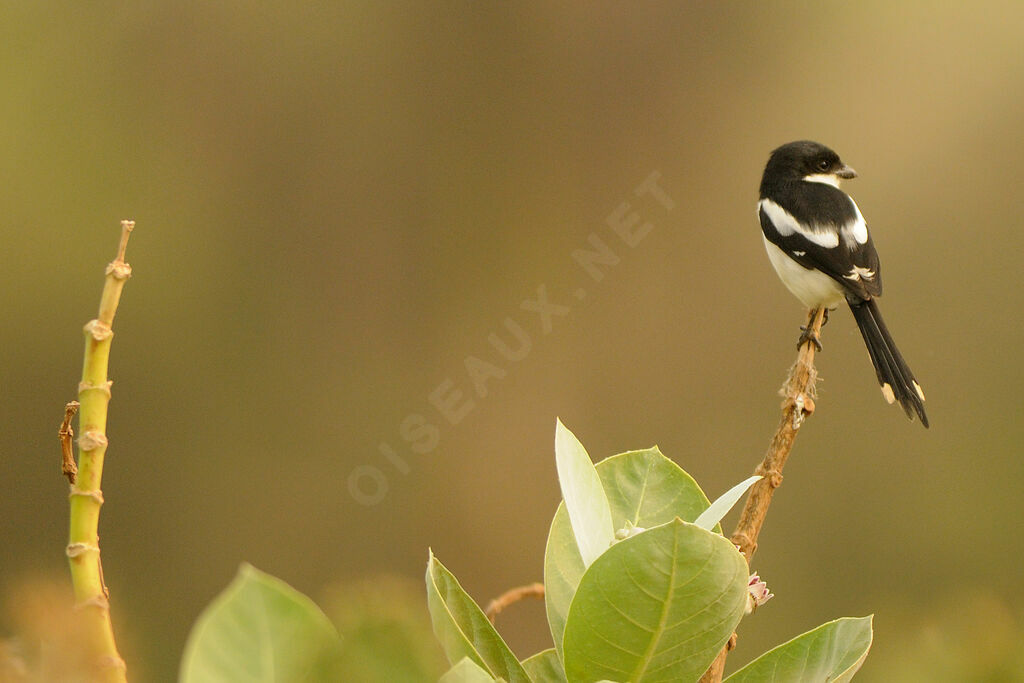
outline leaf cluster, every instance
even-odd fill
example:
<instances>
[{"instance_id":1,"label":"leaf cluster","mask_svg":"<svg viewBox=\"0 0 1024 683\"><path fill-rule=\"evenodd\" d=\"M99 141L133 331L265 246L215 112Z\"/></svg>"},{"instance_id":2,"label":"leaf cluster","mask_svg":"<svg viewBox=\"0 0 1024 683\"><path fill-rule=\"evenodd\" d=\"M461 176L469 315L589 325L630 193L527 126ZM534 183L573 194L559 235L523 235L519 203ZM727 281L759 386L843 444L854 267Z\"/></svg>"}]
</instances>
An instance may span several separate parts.
<instances>
[{"instance_id":1,"label":"leaf cluster","mask_svg":"<svg viewBox=\"0 0 1024 683\"><path fill-rule=\"evenodd\" d=\"M519 660L481 609L431 551L426 572L427 599L433 630L452 667L439 678L442 683L537 683L698 681L749 610L749 569L743 556L722 533L718 522L759 477L747 479L711 503L694 479L655 447L615 455L594 465L581 443L559 422L556 429L556 460L563 497L550 525L544 560L546 614L554 647ZM233 583L205 610L191 633L181 668L181 683L246 680L257 681L336 680L339 655L348 645L316 604L279 580L244 565ZM865 660L872 641L871 616L831 621L769 651L725 679L733 683L758 682L849 681Z\"/></svg>"}]
</instances>

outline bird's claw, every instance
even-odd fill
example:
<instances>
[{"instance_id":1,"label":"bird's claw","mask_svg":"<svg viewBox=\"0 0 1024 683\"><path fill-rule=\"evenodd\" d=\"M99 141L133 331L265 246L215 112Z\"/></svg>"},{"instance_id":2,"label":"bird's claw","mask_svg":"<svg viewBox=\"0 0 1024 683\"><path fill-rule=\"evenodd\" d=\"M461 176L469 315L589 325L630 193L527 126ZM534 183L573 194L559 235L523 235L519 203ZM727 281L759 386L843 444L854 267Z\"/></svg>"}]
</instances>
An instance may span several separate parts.
<instances>
[{"instance_id":1,"label":"bird's claw","mask_svg":"<svg viewBox=\"0 0 1024 683\"><path fill-rule=\"evenodd\" d=\"M798 340L797 347L798 349L808 342L812 343L818 352L822 351L822 345L818 333L814 329L812 324L805 327L801 327L801 334Z\"/></svg>"}]
</instances>

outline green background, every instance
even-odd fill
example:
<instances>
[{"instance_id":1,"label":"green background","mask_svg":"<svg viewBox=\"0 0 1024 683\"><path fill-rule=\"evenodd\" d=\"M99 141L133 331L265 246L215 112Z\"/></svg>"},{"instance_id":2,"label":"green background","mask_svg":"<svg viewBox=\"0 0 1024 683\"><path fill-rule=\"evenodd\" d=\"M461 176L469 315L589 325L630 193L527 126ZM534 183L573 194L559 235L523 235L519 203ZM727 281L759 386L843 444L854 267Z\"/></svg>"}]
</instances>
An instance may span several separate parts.
<instances>
[{"instance_id":1,"label":"green background","mask_svg":"<svg viewBox=\"0 0 1024 683\"><path fill-rule=\"evenodd\" d=\"M791 139L812 138L834 147L861 175L846 185L867 218L883 262L885 318L928 395L928 432L883 402L852 318L838 311L824 332L818 411L803 429L762 536L754 566L778 597L743 625L731 669L776 644L837 616L875 613L876 640L861 680L943 680L1020 680L1021 574L1024 409L1020 275L1024 4L1002 3L643 4L307 3L6 3L0 11L0 350L0 540L0 591L15 595L32 575L66 580L66 484L60 476L57 425L81 373L81 326L93 315L122 217L138 221L127 256L134 269L117 318L101 546L120 646L136 679L172 679L191 622L245 560L320 600L336 587L381 575L421 583L429 545L481 604L512 585L540 580L547 528L559 499L553 452L555 415L577 434L595 459L656 443L715 497L752 472L777 422L778 386L792 360L802 309L777 280L765 256L755 214L758 179L770 149ZM551 646L540 603L503 613L499 625L520 657ZM621 259L595 283L572 258L594 233ZM378 468L389 488L379 504L360 505L349 492L349 476L359 465ZM626 246L605 222L624 201L653 227L635 247ZM524 359L507 362L487 342L508 317L531 336ZM446 380L474 405L457 425L446 420L428 398ZM436 428L437 446L426 453L413 451L400 426L412 414ZM521 307L539 288L571 311L543 331L541 316ZM501 368L478 396L466 371L467 356ZM655 170L674 209L633 191ZM15 617L3 612L0 636L16 630ZM382 441L401 457L400 468L379 451Z\"/></svg>"}]
</instances>

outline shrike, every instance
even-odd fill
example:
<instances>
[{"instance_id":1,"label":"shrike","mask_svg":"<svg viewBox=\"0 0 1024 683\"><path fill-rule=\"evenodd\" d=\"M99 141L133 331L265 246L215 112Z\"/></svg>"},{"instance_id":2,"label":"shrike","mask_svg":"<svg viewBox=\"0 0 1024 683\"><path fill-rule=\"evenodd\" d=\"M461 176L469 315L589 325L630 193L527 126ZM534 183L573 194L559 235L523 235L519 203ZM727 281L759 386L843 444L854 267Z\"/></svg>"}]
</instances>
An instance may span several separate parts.
<instances>
[{"instance_id":1,"label":"shrike","mask_svg":"<svg viewBox=\"0 0 1024 683\"><path fill-rule=\"evenodd\" d=\"M857 177L855 171L844 163L834 151L816 142L798 141L783 145L772 152L762 177L758 214L769 259L786 287L809 308L832 310L845 300L852 312L865 342L885 399L890 403L898 401L910 419L917 415L926 428L929 424L924 408L924 393L895 345L878 309L877 300L882 291L879 259L871 239L866 222L853 199L839 188L840 180ZM807 327L799 343L810 339L820 350L820 343Z\"/></svg>"}]
</instances>

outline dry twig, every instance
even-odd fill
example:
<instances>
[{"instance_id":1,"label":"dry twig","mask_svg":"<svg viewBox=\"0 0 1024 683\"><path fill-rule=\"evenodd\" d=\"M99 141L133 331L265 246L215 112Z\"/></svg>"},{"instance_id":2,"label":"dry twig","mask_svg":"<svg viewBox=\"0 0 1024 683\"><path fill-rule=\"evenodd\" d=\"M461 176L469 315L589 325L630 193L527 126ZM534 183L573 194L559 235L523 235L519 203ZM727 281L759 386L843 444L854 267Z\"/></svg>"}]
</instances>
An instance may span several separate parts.
<instances>
[{"instance_id":1,"label":"dry twig","mask_svg":"<svg viewBox=\"0 0 1024 683\"><path fill-rule=\"evenodd\" d=\"M815 383L818 376L814 367L815 343L809 339L800 346L797 360L792 367L780 393L783 397L781 420L763 461L754 472L765 477L751 487L737 527L731 538L749 562L757 548L757 540L775 490L782 483L782 470L788 458L797 434L804 420L814 412ZM701 679L701 683L718 683L722 680L727 652L735 647L736 633L731 639ZM825 309L813 309L808 314L809 337L816 339L824 322Z\"/></svg>"},{"instance_id":2,"label":"dry twig","mask_svg":"<svg viewBox=\"0 0 1024 683\"><path fill-rule=\"evenodd\" d=\"M81 404L77 401L71 401L65 405L65 414L59 430L59 436L62 452L62 473L68 480L69 484L73 486L76 482L78 469L75 460L73 450L73 442L74 432L71 423Z\"/></svg>"},{"instance_id":3,"label":"dry twig","mask_svg":"<svg viewBox=\"0 0 1024 683\"><path fill-rule=\"evenodd\" d=\"M545 589L543 583L535 583L511 589L489 603L485 611L487 617L493 625L497 615L507 607L526 598L538 598L543 599L545 594Z\"/></svg>"}]
</instances>

